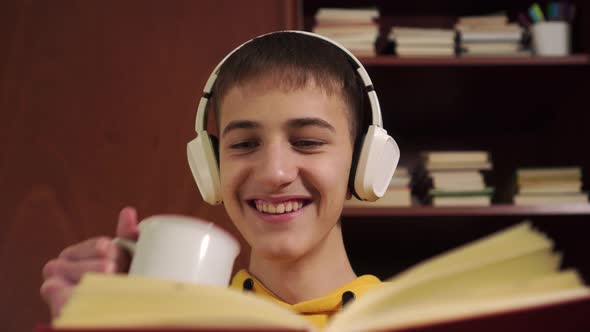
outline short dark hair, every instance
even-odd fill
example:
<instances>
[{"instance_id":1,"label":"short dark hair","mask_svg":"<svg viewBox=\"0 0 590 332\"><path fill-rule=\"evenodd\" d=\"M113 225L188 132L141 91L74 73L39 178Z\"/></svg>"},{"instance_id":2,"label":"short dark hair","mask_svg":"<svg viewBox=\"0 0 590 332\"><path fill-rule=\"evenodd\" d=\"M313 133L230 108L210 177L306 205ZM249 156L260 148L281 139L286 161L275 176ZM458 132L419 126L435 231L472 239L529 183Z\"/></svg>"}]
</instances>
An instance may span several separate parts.
<instances>
[{"instance_id":1,"label":"short dark hair","mask_svg":"<svg viewBox=\"0 0 590 332\"><path fill-rule=\"evenodd\" d=\"M363 85L347 55L336 46L319 38L293 32L282 32L268 34L254 39L232 54L221 67L217 78L212 90L212 103L219 123L219 118L221 102L230 89L264 77L271 77L281 89L292 90L302 88L312 81L328 94L339 93L349 107L348 117L351 137L353 144L358 136L363 116L362 111L364 95Z\"/></svg>"}]
</instances>

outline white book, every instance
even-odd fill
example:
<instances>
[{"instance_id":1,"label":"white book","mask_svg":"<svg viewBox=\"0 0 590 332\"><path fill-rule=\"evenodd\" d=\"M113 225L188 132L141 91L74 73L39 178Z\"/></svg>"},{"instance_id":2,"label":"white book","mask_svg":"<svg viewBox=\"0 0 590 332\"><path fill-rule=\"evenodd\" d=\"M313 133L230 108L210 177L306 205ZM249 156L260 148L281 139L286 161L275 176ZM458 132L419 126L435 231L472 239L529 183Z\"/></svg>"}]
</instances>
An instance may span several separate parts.
<instances>
[{"instance_id":1,"label":"white book","mask_svg":"<svg viewBox=\"0 0 590 332\"><path fill-rule=\"evenodd\" d=\"M376 207L408 207L412 205L411 198L411 191L407 186L402 188L391 188L385 192L384 196L373 202L361 201L353 197L352 199L345 201L344 207L363 207L367 208Z\"/></svg>"},{"instance_id":2,"label":"white book","mask_svg":"<svg viewBox=\"0 0 590 332\"><path fill-rule=\"evenodd\" d=\"M514 196L514 205L549 205L572 204L588 204L588 193L576 193L574 194L518 194Z\"/></svg>"},{"instance_id":3,"label":"white book","mask_svg":"<svg viewBox=\"0 0 590 332\"><path fill-rule=\"evenodd\" d=\"M336 20L340 19L345 20L371 20L379 16L379 11L374 8L359 9L345 8L320 8L316 14L316 20L320 20L324 19L331 20Z\"/></svg>"},{"instance_id":4,"label":"white book","mask_svg":"<svg viewBox=\"0 0 590 332\"><path fill-rule=\"evenodd\" d=\"M491 206L491 196L436 196L432 198L433 206L443 207L448 206Z\"/></svg>"},{"instance_id":5,"label":"white book","mask_svg":"<svg viewBox=\"0 0 590 332\"><path fill-rule=\"evenodd\" d=\"M445 38L449 38L451 39L455 37L456 32L451 29L427 28L405 27L392 27L390 31L389 36L394 37L411 37L424 36Z\"/></svg>"},{"instance_id":6,"label":"white book","mask_svg":"<svg viewBox=\"0 0 590 332\"><path fill-rule=\"evenodd\" d=\"M469 52L517 52L523 48L519 43L496 43L493 42L489 43L462 43L461 48Z\"/></svg>"},{"instance_id":7,"label":"white book","mask_svg":"<svg viewBox=\"0 0 590 332\"><path fill-rule=\"evenodd\" d=\"M582 175L582 171L580 167L576 166L570 167L557 167L535 168L521 168L517 169L516 173L518 178L521 179L550 178L571 178L580 179Z\"/></svg>"},{"instance_id":8,"label":"white book","mask_svg":"<svg viewBox=\"0 0 590 332\"><path fill-rule=\"evenodd\" d=\"M399 46L399 44L396 48L396 52L398 56L403 56L401 57L408 56L455 56L455 51L454 47L442 46L425 47L421 46Z\"/></svg>"},{"instance_id":9,"label":"white book","mask_svg":"<svg viewBox=\"0 0 590 332\"><path fill-rule=\"evenodd\" d=\"M433 171L428 174L432 179L436 179L442 181L476 181L483 180L483 176L481 172L473 170L468 171Z\"/></svg>"},{"instance_id":10,"label":"white book","mask_svg":"<svg viewBox=\"0 0 590 332\"><path fill-rule=\"evenodd\" d=\"M461 38L460 38L462 42L496 42L503 41L507 42L509 41L514 42L518 42L522 40L522 31L465 31L460 33Z\"/></svg>"},{"instance_id":11,"label":"white book","mask_svg":"<svg viewBox=\"0 0 590 332\"><path fill-rule=\"evenodd\" d=\"M469 162L485 162L489 160L489 154L487 151L479 150L475 150L471 151L428 151L421 153L424 160L432 162L460 162L464 161Z\"/></svg>"},{"instance_id":12,"label":"white book","mask_svg":"<svg viewBox=\"0 0 590 332\"><path fill-rule=\"evenodd\" d=\"M398 46L410 46L414 45L419 46L430 46L430 45L454 47L455 43L454 38L444 38L425 36L413 36L409 37L403 36L398 36L400 37L395 37L395 41Z\"/></svg>"},{"instance_id":13,"label":"white book","mask_svg":"<svg viewBox=\"0 0 590 332\"><path fill-rule=\"evenodd\" d=\"M331 26L327 27L317 26L313 28L313 32L319 34L326 36L357 35L361 35L378 36L378 25L372 25L370 26Z\"/></svg>"},{"instance_id":14,"label":"white book","mask_svg":"<svg viewBox=\"0 0 590 332\"><path fill-rule=\"evenodd\" d=\"M532 182L524 183L518 185L519 193L523 194L530 193L577 193L581 192L582 186L581 181L566 181L562 182L554 181L539 181L535 183Z\"/></svg>"},{"instance_id":15,"label":"white book","mask_svg":"<svg viewBox=\"0 0 590 332\"><path fill-rule=\"evenodd\" d=\"M445 170L492 170L492 163L488 161L486 162L428 162L425 164L425 168L430 171Z\"/></svg>"}]
</instances>

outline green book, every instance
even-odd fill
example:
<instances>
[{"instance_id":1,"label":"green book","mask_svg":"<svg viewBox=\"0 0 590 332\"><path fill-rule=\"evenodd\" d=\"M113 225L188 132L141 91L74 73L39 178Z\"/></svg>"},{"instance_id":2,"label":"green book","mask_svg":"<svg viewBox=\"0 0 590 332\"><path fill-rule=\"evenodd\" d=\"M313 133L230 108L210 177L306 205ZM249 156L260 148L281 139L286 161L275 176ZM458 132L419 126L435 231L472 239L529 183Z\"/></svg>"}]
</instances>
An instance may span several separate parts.
<instances>
[{"instance_id":1,"label":"green book","mask_svg":"<svg viewBox=\"0 0 590 332\"><path fill-rule=\"evenodd\" d=\"M452 191L436 189L429 189L429 195L434 196L442 197L447 196L447 197L454 196L452 197L461 196L488 196L492 195L494 191L494 187L487 187L481 190L458 191Z\"/></svg>"}]
</instances>

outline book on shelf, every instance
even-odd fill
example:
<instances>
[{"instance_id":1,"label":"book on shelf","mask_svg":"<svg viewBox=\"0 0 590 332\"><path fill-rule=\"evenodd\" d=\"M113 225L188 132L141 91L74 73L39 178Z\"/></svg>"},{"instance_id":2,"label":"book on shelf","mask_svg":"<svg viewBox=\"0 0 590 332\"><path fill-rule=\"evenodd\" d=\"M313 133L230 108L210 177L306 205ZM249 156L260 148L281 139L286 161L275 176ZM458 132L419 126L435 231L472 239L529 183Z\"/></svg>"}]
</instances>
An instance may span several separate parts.
<instances>
[{"instance_id":1,"label":"book on shelf","mask_svg":"<svg viewBox=\"0 0 590 332\"><path fill-rule=\"evenodd\" d=\"M479 331L502 331L520 328L561 331L572 326L580 332L590 328L590 291L574 269L560 270L561 255L553 250L553 241L527 223L523 222L431 258L387 280L378 287L349 303L331 319L324 332L387 331L427 331L460 330L466 326ZM130 276L87 273L50 327L40 328L38 332L55 331L183 331L251 331L255 330L276 331L318 331L305 318L263 297L232 289Z\"/></svg>"},{"instance_id":2,"label":"book on shelf","mask_svg":"<svg viewBox=\"0 0 590 332\"><path fill-rule=\"evenodd\" d=\"M472 162L488 162L490 159L490 155L488 151L478 150L474 150L470 151L426 151L421 153L421 157L424 161L428 162L439 163L452 163L463 162L467 163Z\"/></svg>"},{"instance_id":3,"label":"book on shelf","mask_svg":"<svg viewBox=\"0 0 590 332\"><path fill-rule=\"evenodd\" d=\"M441 171L448 170L446 171L461 170L492 170L492 164L489 160L484 162L428 162L425 164L425 168L430 171Z\"/></svg>"},{"instance_id":4,"label":"book on shelf","mask_svg":"<svg viewBox=\"0 0 590 332\"><path fill-rule=\"evenodd\" d=\"M399 56L455 56L455 32L449 29L433 28L403 27L392 27L388 35L388 40L392 42L394 46L394 53Z\"/></svg>"},{"instance_id":5,"label":"book on shelf","mask_svg":"<svg viewBox=\"0 0 590 332\"><path fill-rule=\"evenodd\" d=\"M384 196L373 202L363 201L358 200L354 197L349 200L345 201L344 207L361 207L365 208L386 207L408 207L412 205L411 190L407 187L392 187L385 192Z\"/></svg>"},{"instance_id":6,"label":"book on shelf","mask_svg":"<svg viewBox=\"0 0 590 332\"><path fill-rule=\"evenodd\" d=\"M516 171L516 178L517 192L513 199L515 205L544 205L563 204L588 203L588 194L582 191L582 171L580 166L572 166L570 167L558 167L518 168Z\"/></svg>"},{"instance_id":7,"label":"book on shelf","mask_svg":"<svg viewBox=\"0 0 590 332\"><path fill-rule=\"evenodd\" d=\"M589 198L588 193L581 192L579 193L551 193L519 194L514 195L514 204L519 206L530 205L550 205L573 204L589 204Z\"/></svg>"},{"instance_id":8,"label":"book on shelf","mask_svg":"<svg viewBox=\"0 0 590 332\"><path fill-rule=\"evenodd\" d=\"M459 36L459 48L461 56L499 56L503 55L510 56L531 56L531 50L523 47L524 35L524 31L522 27L515 23L509 23L506 13L493 13L495 14L467 17L459 17L455 25L455 28Z\"/></svg>"},{"instance_id":9,"label":"book on shelf","mask_svg":"<svg viewBox=\"0 0 590 332\"><path fill-rule=\"evenodd\" d=\"M457 31L479 31L483 30L488 31L515 31L522 32L522 28L518 24L514 23L502 24L461 24L459 23L454 26Z\"/></svg>"},{"instance_id":10,"label":"book on shelf","mask_svg":"<svg viewBox=\"0 0 590 332\"><path fill-rule=\"evenodd\" d=\"M346 48L352 53L358 56L373 56L376 54L375 45L379 32L378 24L375 22L375 18L379 16L378 10L373 8L361 9L333 8L320 8L317 12L315 18L315 24L312 31L329 38L337 42Z\"/></svg>"},{"instance_id":11,"label":"book on shelf","mask_svg":"<svg viewBox=\"0 0 590 332\"><path fill-rule=\"evenodd\" d=\"M518 179L561 179L581 179L582 175L582 171L581 167L577 166L568 166L566 167L535 167L517 168L516 173Z\"/></svg>"},{"instance_id":12,"label":"book on shelf","mask_svg":"<svg viewBox=\"0 0 590 332\"><path fill-rule=\"evenodd\" d=\"M378 9L374 8L328 8L319 8L315 16L316 20L325 21L361 22L372 22L375 18L379 17L379 13Z\"/></svg>"},{"instance_id":13,"label":"book on shelf","mask_svg":"<svg viewBox=\"0 0 590 332\"><path fill-rule=\"evenodd\" d=\"M455 56L455 48L451 46L395 46L395 54L401 57L426 56Z\"/></svg>"},{"instance_id":14,"label":"book on shelf","mask_svg":"<svg viewBox=\"0 0 590 332\"><path fill-rule=\"evenodd\" d=\"M354 197L349 200L345 201L344 207L362 207L366 208L377 207L408 207L412 205L412 198L410 186L411 182L411 177L408 168L403 166L398 166L383 197L374 202L362 201L359 200Z\"/></svg>"},{"instance_id":15,"label":"book on shelf","mask_svg":"<svg viewBox=\"0 0 590 332\"><path fill-rule=\"evenodd\" d=\"M471 190L480 190L485 188L485 182L483 174L478 171L433 171L428 174L432 180L433 187L440 189L460 191Z\"/></svg>"},{"instance_id":16,"label":"book on shelf","mask_svg":"<svg viewBox=\"0 0 590 332\"><path fill-rule=\"evenodd\" d=\"M489 152L481 150L467 151L455 151L425 151L420 154L421 164L420 171L415 173L414 188L417 197L421 197L423 202L435 206L487 206L491 205L493 191L492 187L487 186L484 176L482 172L493 168Z\"/></svg>"},{"instance_id":17,"label":"book on shelf","mask_svg":"<svg viewBox=\"0 0 590 332\"><path fill-rule=\"evenodd\" d=\"M581 192L582 184L580 180L570 180L566 181L552 180L542 181L536 180L532 181L522 180L518 182L519 193L526 194L535 193L539 194L544 193L577 193Z\"/></svg>"},{"instance_id":18,"label":"book on shelf","mask_svg":"<svg viewBox=\"0 0 590 332\"><path fill-rule=\"evenodd\" d=\"M487 187L482 189L468 190L458 191L460 190L451 190L431 189L429 192L433 206L491 206L491 198L495 188Z\"/></svg>"},{"instance_id":19,"label":"book on shelf","mask_svg":"<svg viewBox=\"0 0 590 332\"><path fill-rule=\"evenodd\" d=\"M468 31L461 31L459 35L462 43L467 42L508 42L519 43L522 41L523 33L522 31L498 31L494 30L490 31L479 31L472 30Z\"/></svg>"}]
</instances>

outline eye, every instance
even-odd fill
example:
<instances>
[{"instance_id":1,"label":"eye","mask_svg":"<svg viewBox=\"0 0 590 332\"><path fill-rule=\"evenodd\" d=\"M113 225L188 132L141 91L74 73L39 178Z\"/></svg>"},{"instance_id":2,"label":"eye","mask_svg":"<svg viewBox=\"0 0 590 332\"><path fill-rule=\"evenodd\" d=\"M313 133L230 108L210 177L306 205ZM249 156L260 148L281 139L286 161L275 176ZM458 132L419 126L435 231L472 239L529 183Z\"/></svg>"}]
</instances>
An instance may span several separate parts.
<instances>
[{"instance_id":1,"label":"eye","mask_svg":"<svg viewBox=\"0 0 590 332\"><path fill-rule=\"evenodd\" d=\"M251 150L256 148L259 146L259 142L254 140L246 140L248 141L243 141L232 144L228 147L231 149L240 151L245 150Z\"/></svg>"},{"instance_id":2,"label":"eye","mask_svg":"<svg viewBox=\"0 0 590 332\"><path fill-rule=\"evenodd\" d=\"M301 139L293 142L292 143L293 146L299 149L310 150L315 149L321 147L325 144L325 142L318 140L305 139Z\"/></svg>"}]
</instances>

